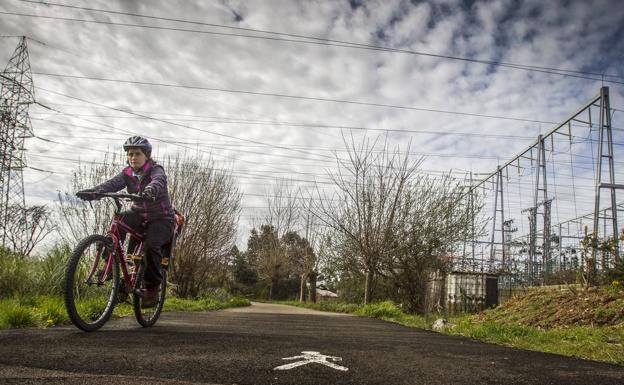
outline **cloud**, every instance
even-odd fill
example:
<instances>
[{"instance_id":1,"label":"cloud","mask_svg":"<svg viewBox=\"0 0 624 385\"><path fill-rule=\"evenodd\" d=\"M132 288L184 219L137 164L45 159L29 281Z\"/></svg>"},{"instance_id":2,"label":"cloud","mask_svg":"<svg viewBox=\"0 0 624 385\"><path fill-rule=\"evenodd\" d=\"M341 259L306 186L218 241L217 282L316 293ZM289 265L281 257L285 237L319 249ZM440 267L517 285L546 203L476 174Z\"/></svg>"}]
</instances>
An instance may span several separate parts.
<instances>
[{"instance_id":1,"label":"cloud","mask_svg":"<svg viewBox=\"0 0 624 385\"><path fill-rule=\"evenodd\" d=\"M291 174L291 178L310 179L309 172L323 179L325 169L335 167L326 157L344 146L340 135L351 131L271 122L315 123L323 125L415 130L444 133L462 132L507 135L499 138L388 132L390 143L403 147L411 140L414 157L428 154L422 167L428 170L471 170L476 173L488 173L534 141L512 137L535 136L552 128L549 124L304 99L129 84L47 76L42 73L121 79L380 104L555 122L564 119L599 91L602 82L429 56L330 46L316 40L312 44L144 28L1 15L0 35L25 35L45 43L29 42L30 58L39 101L72 114L96 115L77 117L58 115L34 106L33 121L36 134L63 143L51 146L32 138L27 141L31 166L59 172L36 184L48 174L29 170L24 173L28 199L47 202L65 187L76 159L99 160L103 151L116 150L129 132L165 139L155 143L159 157L196 147L211 154L223 165L231 165L243 191L253 195L272 182L235 171L251 169L270 178ZM274 1L250 2L232 1L102 1L90 3L90 7L331 39L469 59L515 63L623 76L621 64L624 41L624 12L605 1L592 2L488 1L461 2L359 1L346 2ZM269 34L16 2L3 2L0 11L105 21L201 31L274 37ZM174 119L195 129L142 119L47 92L43 88L108 106L141 112L152 117ZM0 63L6 63L18 41L0 38ZM610 84L614 107L621 107L624 90L621 84ZM243 210L240 240L245 239L253 209ZM245 196L243 206L253 207L265 205L261 197ZM378 131L353 130L356 139L378 136ZM614 126L623 126L621 112L614 115ZM248 141L291 147L290 151ZM87 145L94 151L75 151ZM307 147L315 156L299 152ZM285 39L306 40L302 38L281 36Z\"/></svg>"}]
</instances>

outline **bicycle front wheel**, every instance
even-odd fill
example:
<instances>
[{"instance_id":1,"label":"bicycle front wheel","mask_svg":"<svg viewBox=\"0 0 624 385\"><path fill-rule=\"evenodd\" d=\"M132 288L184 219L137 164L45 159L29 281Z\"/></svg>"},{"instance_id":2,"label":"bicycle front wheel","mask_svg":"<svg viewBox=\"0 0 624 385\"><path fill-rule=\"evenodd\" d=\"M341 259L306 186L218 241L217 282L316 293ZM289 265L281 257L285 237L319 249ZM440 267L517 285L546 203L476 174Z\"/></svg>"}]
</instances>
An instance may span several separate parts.
<instances>
[{"instance_id":1,"label":"bicycle front wheel","mask_svg":"<svg viewBox=\"0 0 624 385\"><path fill-rule=\"evenodd\" d=\"M138 323L144 327L149 327L154 325L158 319L162 311L164 304L166 294L167 278L167 269L161 269L162 279L160 286L158 288L158 301L156 305L152 307L143 307L143 296L146 290L144 283L145 270L146 269L144 260L137 272L136 283L134 293L134 312Z\"/></svg>"},{"instance_id":2,"label":"bicycle front wheel","mask_svg":"<svg viewBox=\"0 0 624 385\"><path fill-rule=\"evenodd\" d=\"M66 271L65 284L65 304L71 322L80 329L86 331L93 331L98 329L106 323L113 312L119 287L119 267L115 260L111 261L112 265L107 272L106 267L109 260L114 257L112 253L112 242L110 238L100 235L91 235L80 242L73 251Z\"/></svg>"}]
</instances>

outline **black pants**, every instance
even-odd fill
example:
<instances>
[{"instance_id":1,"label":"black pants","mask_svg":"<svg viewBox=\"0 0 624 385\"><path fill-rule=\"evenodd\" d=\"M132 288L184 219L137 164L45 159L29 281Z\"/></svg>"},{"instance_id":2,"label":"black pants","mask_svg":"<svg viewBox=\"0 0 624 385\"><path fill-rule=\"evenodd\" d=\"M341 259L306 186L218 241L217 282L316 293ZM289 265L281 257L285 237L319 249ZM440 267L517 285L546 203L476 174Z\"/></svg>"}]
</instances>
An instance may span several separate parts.
<instances>
[{"instance_id":1,"label":"black pants","mask_svg":"<svg viewBox=\"0 0 624 385\"><path fill-rule=\"evenodd\" d=\"M162 247L172 240L174 226L172 222L166 219L145 223L142 217L138 214L132 211L126 211L122 213L122 222L139 233L145 234L144 248L147 265L144 279L146 287L151 287L158 286L162 280L162 276L160 268L162 257ZM128 252L132 253L136 245L135 240L131 239L129 243ZM125 238L126 232L120 228L119 232L122 242Z\"/></svg>"}]
</instances>

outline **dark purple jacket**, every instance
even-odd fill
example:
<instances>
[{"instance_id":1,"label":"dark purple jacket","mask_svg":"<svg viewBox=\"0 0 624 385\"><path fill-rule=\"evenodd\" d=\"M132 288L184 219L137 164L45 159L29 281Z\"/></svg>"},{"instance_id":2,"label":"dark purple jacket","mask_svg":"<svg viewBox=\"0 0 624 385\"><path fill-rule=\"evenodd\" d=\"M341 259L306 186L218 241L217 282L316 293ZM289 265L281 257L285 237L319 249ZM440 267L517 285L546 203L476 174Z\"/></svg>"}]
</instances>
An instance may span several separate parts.
<instances>
[{"instance_id":1,"label":"dark purple jacket","mask_svg":"<svg viewBox=\"0 0 624 385\"><path fill-rule=\"evenodd\" d=\"M167 185L167 178L163 167L150 159L145 164L139 172L139 177L133 175L133 171L131 167L126 167L121 172L111 179L95 187L95 191L102 192L116 192L126 188L128 193L135 194L140 194L148 186L153 189L156 198L154 202L134 202L130 210L140 214L148 223L163 219L173 221L174 219L174 211L169 197Z\"/></svg>"}]
</instances>

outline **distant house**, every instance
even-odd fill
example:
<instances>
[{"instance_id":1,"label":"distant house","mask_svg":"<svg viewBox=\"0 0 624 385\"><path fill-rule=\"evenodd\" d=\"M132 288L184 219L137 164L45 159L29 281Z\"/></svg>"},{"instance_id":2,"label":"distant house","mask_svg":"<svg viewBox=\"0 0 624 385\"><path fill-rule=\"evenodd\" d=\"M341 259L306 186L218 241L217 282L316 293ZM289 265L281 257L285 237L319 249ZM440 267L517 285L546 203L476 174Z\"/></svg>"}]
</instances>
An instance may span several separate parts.
<instances>
[{"instance_id":1,"label":"distant house","mask_svg":"<svg viewBox=\"0 0 624 385\"><path fill-rule=\"evenodd\" d=\"M317 288L316 289L317 300L321 301L326 300L331 300L339 297L336 293L325 289Z\"/></svg>"}]
</instances>

